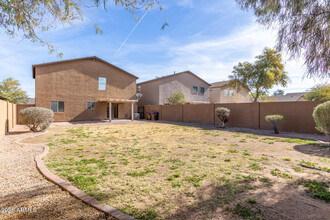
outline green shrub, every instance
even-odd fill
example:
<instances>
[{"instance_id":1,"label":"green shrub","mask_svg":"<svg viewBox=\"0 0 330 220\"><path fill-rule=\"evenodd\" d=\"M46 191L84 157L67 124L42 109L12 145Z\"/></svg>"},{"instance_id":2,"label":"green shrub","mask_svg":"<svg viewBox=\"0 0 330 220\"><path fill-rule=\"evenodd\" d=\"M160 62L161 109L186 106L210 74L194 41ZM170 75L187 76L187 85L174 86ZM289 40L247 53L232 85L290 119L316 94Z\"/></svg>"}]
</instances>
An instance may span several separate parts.
<instances>
[{"instance_id":1,"label":"green shrub","mask_svg":"<svg viewBox=\"0 0 330 220\"><path fill-rule=\"evenodd\" d=\"M30 107L21 110L20 113L21 114L23 123L29 127L31 131L35 132L39 131L43 131L49 127L53 120L52 119L54 114L52 110L44 108L38 107Z\"/></svg>"},{"instance_id":2,"label":"green shrub","mask_svg":"<svg viewBox=\"0 0 330 220\"><path fill-rule=\"evenodd\" d=\"M305 185L303 186L307 187L307 191L310 193L313 198L323 200L328 203L330 203L330 193L328 189L328 185L324 182L320 182L313 180L298 179L297 184L301 185Z\"/></svg>"},{"instance_id":3,"label":"green shrub","mask_svg":"<svg viewBox=\"0 0 330 220\"><path fill-rule=\"evenodd\" d=\"M325 100L330 99L330 84L319 84L314 87L307 93L304 96L307 100L312 101L321 100Z\"/></svg>"},{"instance_id":4,"label":"green shrub","mask_svg":"<svg viewBox=\"0 0 330 220\"><path fill-rule=\"evenodd\" d=\"M279 133L279 129L278 127L280 123L284 120L284 116L280 115L267 115L265 118L267 122L269 122L272 126L274 130L275 134L278 134Z\"/></svg>"},{"instance_id":5,"label":"green shrub","mask_svg":"<svg viewBox=\"0 0 330 220\"><path fill-rule=\"evenodd\" d=\"M181 92L177 92L175 93L170 97L168 98L168 102L170 105L185 104L185 98L183 93Z\"/></svg>"},{"instance_id":6,"label":"green shrub","mask_svg":"<svg viewBox=\"0 0 330 220\"><path fill-rule=\"evenodd\" d=\"M320 104L314 109L313 113L313 117L315 121L316 125L316 129L321 132L328 136L330 135L330 101L327 101L327 102Z\"/></svg>"},{"instance_id":7,"label":"green shrub","mask_svg":"<svg viewBox=\"0 0 330 220\"><path fill-rule=\"evenodd\" d=\"M219 118L221 122L220 126L221 128L225 128L226 123L229 121L230 110L228 108L220 107L215 109L215 115Z\"/></svg>"}]
</instances>

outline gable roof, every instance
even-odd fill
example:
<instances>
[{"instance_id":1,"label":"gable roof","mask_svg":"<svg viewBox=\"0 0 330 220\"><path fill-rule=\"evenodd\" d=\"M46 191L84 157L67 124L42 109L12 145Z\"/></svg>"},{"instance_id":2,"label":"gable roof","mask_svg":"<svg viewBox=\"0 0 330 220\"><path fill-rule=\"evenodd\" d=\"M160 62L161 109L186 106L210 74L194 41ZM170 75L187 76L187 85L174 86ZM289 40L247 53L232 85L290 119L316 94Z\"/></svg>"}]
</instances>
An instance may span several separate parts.
<instances>
[{"instance_id":1,"label":"gable roof","mask_svg":"<svg viewBox=\"0 0 330 220\"><path fill-rule=\"evenodd\" d=\"M298 101L300 98L304 96L305 92L301 92L299 93L288 93L284 95L280 96L269 96L268 99L269 101L278 102L294 101Z\"/></svg>"},{"instance_id":2,"label":"gable roof","mask_svg":"<svg viewBox=\"0 0 330 220\"><path fill-rule=\"evenodd\" d=\"M193 76L210 86L212 85L210 84L193 73L189 70L187 70L182 72L171 74L172 75L167 75L162 77L158 77L158 78L142 82L136 84L139 85L140 85L153 82L165 79L170 78L174 76L176 76L187 73Z\"/></svg>"},{"instance_id":3,"label":"gable roof","mask_svg":"<svg viewBox=\"0 0 330 220\"><path fill-rule=\"evenodd\" d=\"M35 78L35 68L38 67L43 66L52 65L60 63L72 62L84 60L89 60L96 61L96 60L103 63L115 68L125 73L138 79L138 77L116 66L106 61L101 59L96 56L89 56L91 57L87 57L72 59L64 60L52 62L45 63L32 65L32 76L34 80Z\"/></svg>"},{"instance_id":4,"label":"gable roof","mask_svg":"<svg viewBox=\"0 0 330 220\"><path fill-rule=\"evenodd\" d=\"M35 98L28 98L24 101L25 100L19 100L20 104L29 105L34 105L35 103Z\"/></svg>"},{"instance_id":5,"label":"gable roof","mask_svg":"<svg viewBox=\"0 0 330 220\"><path fill-rule=\"evenodd\" d=\"M225 81L222 81L211 83L211 88L217 87L221 87L227 85L228 85L229 81L229 80Z\"/></svg>"}]
</instances>

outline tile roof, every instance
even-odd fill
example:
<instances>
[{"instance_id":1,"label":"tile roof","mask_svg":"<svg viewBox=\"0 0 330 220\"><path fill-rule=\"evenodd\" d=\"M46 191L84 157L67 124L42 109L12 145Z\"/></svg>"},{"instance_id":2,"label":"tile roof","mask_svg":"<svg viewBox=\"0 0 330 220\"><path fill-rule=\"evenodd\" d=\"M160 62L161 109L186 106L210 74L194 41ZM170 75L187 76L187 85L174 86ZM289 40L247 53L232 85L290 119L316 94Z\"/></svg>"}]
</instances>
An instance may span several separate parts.
<instances>
[{"instance_id":1,"label":"tile roof","mask_svg":"<svg viewBox=\"0 0 330 220\"><path fill-rule=\"evenodd\" d=\"M214 87L212 88L217 87L221 87L227 85L228 85L229 81L229 80L225 81L222 81L211 83L211 88Z\"/></svg>"}]
</instances>

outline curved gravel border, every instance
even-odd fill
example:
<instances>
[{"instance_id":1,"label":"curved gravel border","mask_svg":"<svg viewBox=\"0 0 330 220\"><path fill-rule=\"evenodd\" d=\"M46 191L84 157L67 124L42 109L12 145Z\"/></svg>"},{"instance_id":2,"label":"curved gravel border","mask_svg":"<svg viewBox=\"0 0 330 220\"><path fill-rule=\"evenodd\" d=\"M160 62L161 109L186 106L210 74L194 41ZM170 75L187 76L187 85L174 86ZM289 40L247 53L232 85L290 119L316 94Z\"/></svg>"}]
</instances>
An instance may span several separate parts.
<instances>
[{"instance_id":1,"label":"curved gravel border","mask_svg":"<svg viewBox=\"0 0 330 220\"><path fill-rule=\"evenodd\" d=\"M42 175L48 180L59 186L63 189L67 191L73 196L81 200L85 203L97 209L98 210L110 215L120 220L135 220L134 218L126 214L125 214L110 206L105 204L98 201L94 198L88 195L64 180L50 172L46 167L43 162L42 159L49 151L49 147L45 145L43 145L44 149L44 151L40 154L35 157L35 160L37 168Z\"/></svg>"}]
</instances>

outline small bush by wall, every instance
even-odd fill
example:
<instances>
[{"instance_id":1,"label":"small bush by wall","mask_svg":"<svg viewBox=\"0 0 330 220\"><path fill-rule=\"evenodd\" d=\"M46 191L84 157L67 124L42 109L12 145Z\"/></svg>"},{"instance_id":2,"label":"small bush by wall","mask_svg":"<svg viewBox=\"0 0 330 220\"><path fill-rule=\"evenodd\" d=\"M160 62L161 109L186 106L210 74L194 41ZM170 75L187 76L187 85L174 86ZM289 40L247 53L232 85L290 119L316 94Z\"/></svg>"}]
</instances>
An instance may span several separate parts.
<instances>
[{"instance_id":1,"label":"small bush by wall","mask_svg":"<svg viewBox=\"0 0 330 220\"><path fill-rule=\"evenodd\" d=\"M284 116L280 115L267 115L265 118L267 122L269 122L272 126L275 134L278 134L279 132L279 127L280 123L284 120Z\"/></svg>"},{"instance_id":2,"label":"small bush by wall","mask_svg":"<svg viewBox=\"0 0 330 220\"><path fill-rule=\"evenodd\" d=\"M316 125L316 129L322 133L323 133L328 136L330 135L330 101L323 103L318 105L314 110L313 113L313 117L315 121Z\"/></svg>"},{"instance_id":3,"label":"small bush by wall","mask_svg":"<svg viewBox=\"0 0 330 220\"><path fill-rule=\"evenodd\" d=\"M23 124L27 125L30 129L32 132L42 131L48 128L52 122L54 114L52 110L44 108L38 107L30 107L24 109L20 111L20 113L22 117Z\"/></svg>"},{"instance_id":4,"label":"small bush by wall","mask_svg":"<svg viewBox=\"0 0 330 220\"><path fill-rule=\"evenodd\" d=\"M230 110L228 108L220 107L215 109L215 115L220 119L221 123L220 127L223 128L224 128L226 124L229 120Z\"/></svg>"}]
</instances>

